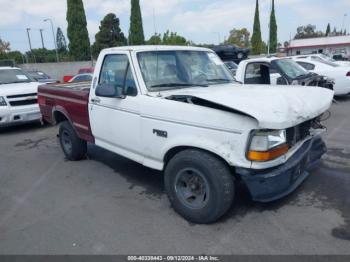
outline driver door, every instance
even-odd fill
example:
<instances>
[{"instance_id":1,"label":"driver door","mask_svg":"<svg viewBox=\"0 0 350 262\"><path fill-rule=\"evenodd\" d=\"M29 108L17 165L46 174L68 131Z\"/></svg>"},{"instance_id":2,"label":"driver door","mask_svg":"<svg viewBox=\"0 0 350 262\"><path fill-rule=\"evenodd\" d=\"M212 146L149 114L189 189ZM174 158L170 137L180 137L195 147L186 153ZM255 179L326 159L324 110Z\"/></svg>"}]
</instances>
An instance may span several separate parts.
<instances>
[{"instance_id":1,"label":"driver door","mask_svg":"<svg viewBox=\"0 0 350 262\"><path fill-rule=\"evenodd\" d=\"M116 153L132 159L142 164L143 159L141 151L140 136L140 119L139 96L135 81L134 73L130 64L130 59L129 52L118 52L118 54L107 54L103 60L99 77L96 80L98 85L94 84L90 94L89 109L91 128L97 145ZM96 95L96 90L100 85L112 85L116 88L123 88L123 98L111 97L102 97Z\"/></svg>"}]
</instances>

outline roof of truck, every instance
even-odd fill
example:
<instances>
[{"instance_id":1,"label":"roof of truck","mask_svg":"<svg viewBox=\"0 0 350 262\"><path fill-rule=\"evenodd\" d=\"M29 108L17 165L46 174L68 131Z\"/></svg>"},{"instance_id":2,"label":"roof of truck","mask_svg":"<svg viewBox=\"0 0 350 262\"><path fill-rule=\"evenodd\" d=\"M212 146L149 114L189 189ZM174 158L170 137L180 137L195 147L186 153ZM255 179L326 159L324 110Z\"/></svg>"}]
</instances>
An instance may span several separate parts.
<instances>
[{"instance_id":1,"label":"roof of truck","mask_svg":"<svg viewBox=\"0 0 350 262\"><path fill-rule=\"evenodd\" d=\"M129 46L115 47L102 50L106 52L111 51L156 51L160 50L161 51L180 50L184 50L201 51L209 51L213 52L213 51L207 48L188 46L180 46L162 45L142 45L138 46Z\"/></svg>"}]
</instances>

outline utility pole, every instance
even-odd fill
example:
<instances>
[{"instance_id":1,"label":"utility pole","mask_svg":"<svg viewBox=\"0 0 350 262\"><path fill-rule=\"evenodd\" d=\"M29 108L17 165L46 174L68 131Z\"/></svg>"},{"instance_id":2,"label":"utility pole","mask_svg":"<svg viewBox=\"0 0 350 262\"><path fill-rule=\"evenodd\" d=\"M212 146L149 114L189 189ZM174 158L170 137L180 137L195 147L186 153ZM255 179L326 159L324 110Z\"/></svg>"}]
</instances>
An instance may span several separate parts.
<instances>
[{"instance_id":1,"label":"utility pole","mask_svg":"<svg viewBox=\"0 0 350 262\"><path fill-rule=\"evenodd\" d=\"M49 19L45 19L44 22L45 22L49 21L51 25L51 27L53 38L55 48L56 52L56 59L58 63L59 61L59 59L57 45L55 35L53 22L52 19L48 18Z\"/></svg>"},{"instance_id":2,"label":"utility pole","mask_svg":"<svg viewBox=\"0 0 350 262\"><path fill-rule=\"evenodd\" d=\"M42 46L42 48L45 49L45 47L43 37L43 29L39 29L40 31Z\"/></svg>"},{"instance_id":3,"label":"utility pole","mask_svg":"<svg viewBox=\"0 0 350 262\"><path fill-rule=\"evenodd\" d=\"M343 19L341 30L342 32L345 31L346 28L345 23L347 15L348 14L344 14Z\"/></svg>"},{"instance_id":4,"label":"utility pole","mask_svg":"<svg viewBox=\"0 0 350 262\"><path fill-rule=\"evenodd\" d=\"M32 47L31 42L30 35L29 31L32 30L30 28L26 28L28 40L30 49L30 51L32 51Z\"/></svg>"}]
</instances>

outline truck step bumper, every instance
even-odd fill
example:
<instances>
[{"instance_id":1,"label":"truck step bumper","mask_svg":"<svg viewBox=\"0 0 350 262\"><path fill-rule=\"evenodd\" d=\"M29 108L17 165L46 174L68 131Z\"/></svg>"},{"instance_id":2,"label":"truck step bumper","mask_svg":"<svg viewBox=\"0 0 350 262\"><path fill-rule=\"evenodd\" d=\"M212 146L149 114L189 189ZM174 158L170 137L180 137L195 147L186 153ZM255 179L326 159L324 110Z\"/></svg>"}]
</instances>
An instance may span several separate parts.
<instances>
[{"instance_id":1,"label":"truck step bumper","mask_svg":"<svg viewBox=\"0 0 350 262\"><path fill-rule=\"evenodd\" d=\"M237 169L238 172L248 188L254 201L261 202L269 202L277 200L286 196L292 192L310 175L309 171L321 158L326 151L326 145L320 136L317 136L312 139L304 143L304 145L284 164L275 168L264 170L240 169L242 168Z\"/></svg>"}]
</instances>

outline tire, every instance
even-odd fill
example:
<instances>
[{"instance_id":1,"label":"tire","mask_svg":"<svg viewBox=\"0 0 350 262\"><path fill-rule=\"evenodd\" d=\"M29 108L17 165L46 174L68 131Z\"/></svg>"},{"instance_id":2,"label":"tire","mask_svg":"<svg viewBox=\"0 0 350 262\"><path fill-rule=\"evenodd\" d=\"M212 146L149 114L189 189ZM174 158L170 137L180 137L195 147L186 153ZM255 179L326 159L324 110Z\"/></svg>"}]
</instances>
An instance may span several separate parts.
<instances>
[{"instance_id":1,"label":"tire","mask_svg":"<svg viewBox=\"0 0 350 262\"><path fill-rule=\"evenodd\" d=\"M244 58L244 54L241 52L240 51L237 55L237 58L240 60Z\"/></svg>"},{"instance_id":2,"label":"tire","mask_svg":"<svg viewBox=\"0 0 350 262\"><path fill-rule=\"evenodd\" d=\"M86 157L87 149L87 145L86 141L83 140L78 137L75 131L72 126L68 121L65 121L60 124L59 133L59 139L61 147L67 159L71 161L77 161L85 158Z\"/></svg>"},{"instance_id":3,"label":"tire","mask_svg":"<svg viewBox=\"0 0 350 262\"><path fill-rule=\"evenodd\" d=\"M233 203L234 197L234 178L230 171L228 165L213 155L204 151L189 149L181 152L177 154L170 160L165 169L164 180L166 192L174 210L190 222L201 224L213 223L226 213Z\"/></svg>"}]
</instances>

